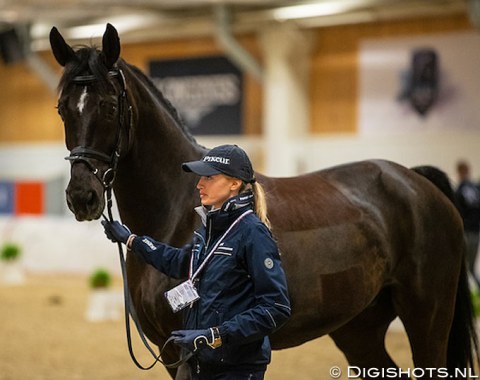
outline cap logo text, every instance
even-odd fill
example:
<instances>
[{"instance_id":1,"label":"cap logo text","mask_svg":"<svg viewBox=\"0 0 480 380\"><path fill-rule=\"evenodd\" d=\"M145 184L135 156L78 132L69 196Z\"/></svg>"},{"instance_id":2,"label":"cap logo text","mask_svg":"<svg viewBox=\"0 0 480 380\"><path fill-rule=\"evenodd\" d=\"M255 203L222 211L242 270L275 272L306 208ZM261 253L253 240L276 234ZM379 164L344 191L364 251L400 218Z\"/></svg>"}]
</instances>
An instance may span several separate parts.
<instances>
[{"instance_id":1,"label":"cap logo text","mask_svg":"<svg viewBox=\"0 0 480 380\"><path fill-rule=\"evenodd\" d=\"M222 157L216 156L205 156L203 160L203 161L210 162L215 162L228 165L230 164L230 160L231 159Z\"/></svg>"}]
</instances>

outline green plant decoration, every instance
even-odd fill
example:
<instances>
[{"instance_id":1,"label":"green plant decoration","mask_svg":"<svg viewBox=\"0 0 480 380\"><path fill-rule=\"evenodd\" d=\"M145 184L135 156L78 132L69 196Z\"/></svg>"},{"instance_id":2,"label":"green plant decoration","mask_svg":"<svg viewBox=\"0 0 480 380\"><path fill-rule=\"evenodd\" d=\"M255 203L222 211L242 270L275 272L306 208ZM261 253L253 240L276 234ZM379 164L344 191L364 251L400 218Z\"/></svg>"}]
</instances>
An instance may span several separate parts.
<instances>
[{"instance_id":1,"label":"green plant decoration","mask_svg":"<svg viewBox=\"0 0 480 380\"><path fill-rule=\"evenodd\" d=\"M110 286L111 282L111 276L107 270L103 269L97 269L90 277L90 287L95 289L102 288L106 288Z\"/></svg>"},{"instance_id":2,"label":"green plant decoration","mask_svg":"<svg viewBox=\"0 0 480 380\"><path fill-rule=\"evenodd\" d=\"M12 243L6 243L1 247L0 259L4 261L13 261L19 258L21 254L21 249L19 245Z\"/></svg>"}]
</instances>

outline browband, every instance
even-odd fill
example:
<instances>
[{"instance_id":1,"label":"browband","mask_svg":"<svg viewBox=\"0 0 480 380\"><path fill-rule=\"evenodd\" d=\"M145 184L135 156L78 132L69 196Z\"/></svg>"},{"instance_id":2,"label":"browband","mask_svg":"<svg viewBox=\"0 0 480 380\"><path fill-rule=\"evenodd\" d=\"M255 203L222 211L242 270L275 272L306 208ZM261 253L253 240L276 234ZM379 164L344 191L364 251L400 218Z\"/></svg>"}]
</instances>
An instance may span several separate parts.
<instances>
[{"instance_id":1,"label":"browband","mask_svg":"<svg viewBox=\"0 0 480 380\"><path fill-rule=\"evenodd\" d=\"M75 76L72 80L73 83L80 84L85 84L93 82L97 80L97 76L91 74L89 75L85 75ZM120 74L118 70L113 70L108 72L109 77L118 77Z\"/></svg>"}]
</instances>

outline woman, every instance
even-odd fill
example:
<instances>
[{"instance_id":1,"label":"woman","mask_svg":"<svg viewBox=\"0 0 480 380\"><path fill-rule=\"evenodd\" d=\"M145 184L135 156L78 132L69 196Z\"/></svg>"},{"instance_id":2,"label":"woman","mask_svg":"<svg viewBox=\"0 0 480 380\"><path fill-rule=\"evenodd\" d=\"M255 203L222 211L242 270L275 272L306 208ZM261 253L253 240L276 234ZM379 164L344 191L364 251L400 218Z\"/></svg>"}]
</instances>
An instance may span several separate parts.
<instances>
[{"instance_id":1,"label":"woman","mask_svg":"<svg viewBox=\"0 0 480 380\"><path fill-rule=\"evenodd\" d=\"M255 180L253 169L247 154L236 145L222 145L209 151L202 160L185 163L181 167L200 176L197 186L202 206L196 209L202 219L202 227L194 233L192 245L188 248L175 248L145 236L136 236L118 222L102 222L107 236L112 241L125 243L130 250L160 271L175 278L189 279L166 294L174 312L181 310L184 314L184 330L171 332L175 343L196 353L189 362L193 379L263 379L271 354L268 336L286 322L290 315L290 307L285 276L281 263L278 249L269 229L263 190Z\"/></svg>"},{"instance_id":2,"label":"woman","mask_svg":"<svg viewBox=\"0 0 480 380\"><path fill-rule=\"evenodd\" d=\"M471 179L470 166L468 162L462 160L457 163L457 172L459 183L455 192L456 204L464 223L464 236L466 244L467 256L466 256L468 268L479 290L480 290L480 279L477 274L475 267L479 245L480 223L480 187Z\"/></svg>"}]
</instances>

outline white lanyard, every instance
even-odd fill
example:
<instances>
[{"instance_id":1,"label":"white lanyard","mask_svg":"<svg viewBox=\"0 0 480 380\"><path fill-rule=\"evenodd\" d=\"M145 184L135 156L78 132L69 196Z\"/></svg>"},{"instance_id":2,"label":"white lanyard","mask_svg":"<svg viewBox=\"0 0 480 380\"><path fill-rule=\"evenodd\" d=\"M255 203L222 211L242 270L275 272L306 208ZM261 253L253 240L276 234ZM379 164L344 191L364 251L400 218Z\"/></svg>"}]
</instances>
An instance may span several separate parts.
<instances>
[{"instance_id":1,"label":"white lanyard","mask_svg":"<svg viewBox=\"0 0 480 380\"><path fill-rule=\"evenodd\" d=\"M254 212L252 211L254 210L248 210L237 218L226 231L217 242L211 250L197 270L192 274L193 270L193 266L194 256L193 254L190 261L189 280L193 281L203 269L207 263L214 253L214 252L222 242L227 235L237 223L247 215Z\"/></svg>"}]
</instances>

